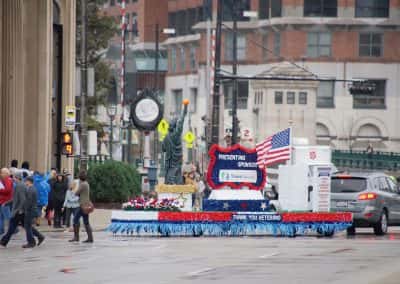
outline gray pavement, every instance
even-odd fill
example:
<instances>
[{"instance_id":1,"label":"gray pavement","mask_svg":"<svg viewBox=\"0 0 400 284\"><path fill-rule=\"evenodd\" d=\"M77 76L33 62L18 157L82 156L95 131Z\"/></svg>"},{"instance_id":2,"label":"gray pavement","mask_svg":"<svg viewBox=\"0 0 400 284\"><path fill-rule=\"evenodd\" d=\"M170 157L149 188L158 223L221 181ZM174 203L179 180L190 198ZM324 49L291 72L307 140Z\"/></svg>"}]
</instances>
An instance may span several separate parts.
<instances>
[{"instance_id":1,"label":"gray pavement","mask_svg":"<svg viewBox=\"0 0 400 284\"><path fill-rule=\"evenodd\" d=\"M219 238L153 238L115 237L105 232L95 232L95 243L90 245L67 243L72 233L58 232L48 232L46 241L41 247L25 250L20 247L24 241L23 231L14 238L6 249L0 248L0 283L138 283L142 284L171 283L281 283L285 284L298 283L368 283L375 284L382 283L389 284L400 283L400 228L392 228L386 237L375 237L369 229L349 240L343 233L331 238L319 238L315 236L291 238L259 237Z\"/></svg>"}]
</instances>

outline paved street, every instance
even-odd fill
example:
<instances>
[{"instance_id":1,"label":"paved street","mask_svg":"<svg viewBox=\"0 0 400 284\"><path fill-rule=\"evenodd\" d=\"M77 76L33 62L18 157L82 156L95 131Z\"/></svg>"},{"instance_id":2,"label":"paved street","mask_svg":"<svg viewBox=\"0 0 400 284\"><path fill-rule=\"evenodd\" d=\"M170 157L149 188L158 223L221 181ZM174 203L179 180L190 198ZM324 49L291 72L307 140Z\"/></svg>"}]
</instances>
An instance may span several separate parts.
<instances>
[{"instance_id":1,"label":"paved street","mask_svg":"<svg viewBox=\"0 0 400 284\"><path fill-rule=\"evenodd\" d=\"M400 229L394 228L386 237L376 237L370 232L361 234L350 240L343 233L331 239L313 237L281 238L268 237L212 238L148 238L116 237L104 232L95 233L96 241L94 245L72 244L67 243L70 233L56 232L47 232L47 239L41 248L22 250L23 235L19 234L7 249L0 249L0 283L138 283L142 284L169 283L303 283L383 283L387 284L399 283L400 249Z\"/></svg>"}]
</instances>

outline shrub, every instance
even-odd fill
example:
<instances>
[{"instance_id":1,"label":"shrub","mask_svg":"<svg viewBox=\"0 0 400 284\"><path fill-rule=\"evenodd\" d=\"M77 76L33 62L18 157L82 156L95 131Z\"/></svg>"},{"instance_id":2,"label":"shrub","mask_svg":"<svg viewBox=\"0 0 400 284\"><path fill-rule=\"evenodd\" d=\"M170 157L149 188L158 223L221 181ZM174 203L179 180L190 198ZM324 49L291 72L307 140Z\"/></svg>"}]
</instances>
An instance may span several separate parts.
<instances>
[{"instance_id":1,"label":"shrub","mask_svg":"<svg viewBox=\"0 0 400 284\"><path fill-rule=\"evenodd\" d=\"M91 197L94 202L126 202L128 199L141 193L141 183L140 175L135 168L121 162L115 161L107 161L103 164L98 164L90 167L88 173L88 179L91 189Z\"/></svg>"}]
</instances>

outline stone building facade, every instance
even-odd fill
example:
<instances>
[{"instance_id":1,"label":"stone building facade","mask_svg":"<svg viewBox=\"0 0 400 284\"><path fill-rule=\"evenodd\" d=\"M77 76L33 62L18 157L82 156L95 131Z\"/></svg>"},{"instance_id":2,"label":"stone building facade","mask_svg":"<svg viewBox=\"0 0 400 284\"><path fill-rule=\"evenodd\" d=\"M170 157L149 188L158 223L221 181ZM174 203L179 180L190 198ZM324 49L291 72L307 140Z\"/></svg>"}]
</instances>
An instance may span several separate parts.
<instances>
[{"instance_id":1,"label":"stone building facade","mask_svg":"<svg viewBox=\"0 0 400 284\"><path fill-rule=\"evenodd\" d=\"M7 166L12 158L21 161L29 161L33 170L46 171L53 167L72 169L72 163L70 159L62 158L59 154L59 135L62 130L66 105L74 105L75 79L75 0L1 0L0 5L0 166Z\"/></svg>"}]
</instances>

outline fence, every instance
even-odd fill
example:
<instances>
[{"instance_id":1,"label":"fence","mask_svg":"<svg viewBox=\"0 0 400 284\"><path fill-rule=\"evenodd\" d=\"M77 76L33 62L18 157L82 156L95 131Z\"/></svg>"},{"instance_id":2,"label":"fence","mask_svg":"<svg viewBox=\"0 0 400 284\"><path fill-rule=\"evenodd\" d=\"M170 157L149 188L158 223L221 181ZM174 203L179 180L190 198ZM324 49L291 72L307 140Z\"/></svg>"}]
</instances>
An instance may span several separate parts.
<instances>
[{"instance_id":1,"label":"fence","mask_svg":"<svg viewBox=\"0 0 400 284\"><path fill-rule=\"evenodd\" d=\"M378 152L368 153L365 151L354 151L336 150L332 150L332 161L335 166L339 168L351 168L356 169L375 170L396 171L400 171L400 154L392 152Z\"/></svg>"}]
</instances>

